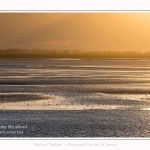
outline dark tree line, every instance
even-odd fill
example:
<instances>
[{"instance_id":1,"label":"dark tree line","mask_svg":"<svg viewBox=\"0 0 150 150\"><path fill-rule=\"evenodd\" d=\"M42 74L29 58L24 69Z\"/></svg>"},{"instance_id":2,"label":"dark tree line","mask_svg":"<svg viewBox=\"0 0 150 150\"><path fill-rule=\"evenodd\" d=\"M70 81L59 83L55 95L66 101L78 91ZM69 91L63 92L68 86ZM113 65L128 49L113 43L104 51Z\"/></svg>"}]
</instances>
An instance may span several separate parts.
<instances>
[{"instance_id":1,"label":"dark tree line","mask_svg":"<svg viewBox=\"0 0 150 150\"><path fill-rule=\"evenodd\" d=\"M76 58L95 59L120 58L150 58L150 52L143 52L145 53L139 52L129 52L131 51L126 52L112 51L108 50L100 51L93 51L75 50L63 50L61 49L57 50L53 50L43 49L37 48L39 49L31 49L33 50L27 49L10 49L0 50L0 58Z\"/></svg>"}]
</instances>

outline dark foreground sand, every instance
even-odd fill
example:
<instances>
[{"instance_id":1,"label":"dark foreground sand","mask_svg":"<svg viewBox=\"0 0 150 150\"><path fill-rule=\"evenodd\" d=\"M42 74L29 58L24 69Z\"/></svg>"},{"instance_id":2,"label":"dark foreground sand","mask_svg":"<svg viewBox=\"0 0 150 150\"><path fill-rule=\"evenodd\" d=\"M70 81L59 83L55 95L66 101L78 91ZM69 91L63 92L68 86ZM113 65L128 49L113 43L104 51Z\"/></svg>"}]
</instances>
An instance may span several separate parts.
<instances>
[{"instance_id":1,"label":"dark foreground sand","mask_svg":"<svg viewBox=\"0 0 150 150\"><path fill-rule=\"evenodd\" d=\"M1 132L0 136L3 137L150 137L150 111L124 110L86 110L66 111L62 110L54 111L21 111L0 111L0 127L5 126L9 127L12 126L20 126L20 128L14 129L0 129L8 133L5 134ZM17 131L21 133L19 133L11 132L12 131ZM26 128L21 128L23 126Z\"/></svg>"}]
</instances>

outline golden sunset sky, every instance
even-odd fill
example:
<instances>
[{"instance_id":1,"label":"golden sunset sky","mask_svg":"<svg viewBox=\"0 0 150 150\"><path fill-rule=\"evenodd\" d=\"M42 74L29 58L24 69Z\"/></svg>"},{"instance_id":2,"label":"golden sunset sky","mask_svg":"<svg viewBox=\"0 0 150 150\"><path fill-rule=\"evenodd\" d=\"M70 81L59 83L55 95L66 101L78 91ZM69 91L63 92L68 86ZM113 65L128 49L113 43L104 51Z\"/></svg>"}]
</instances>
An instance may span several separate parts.
<instances>
[{"instance_id":1,"label":"golden sunset sky","mask_svg":"<svg viewBox=\"0 0 150 150\"><path fill-rule=\"evenodd\" d=\"M131 13L127 12L101 12L95 13L87 12L81 13L82 12L78 13L0 13L0 49L13 48L27 48L31 49L35 48L50 49L67 49L71 50L78 49L100 51L106 50L119 51L150 51L150 13L142 12L135 12Z\"/></svg>"}]
</instances>

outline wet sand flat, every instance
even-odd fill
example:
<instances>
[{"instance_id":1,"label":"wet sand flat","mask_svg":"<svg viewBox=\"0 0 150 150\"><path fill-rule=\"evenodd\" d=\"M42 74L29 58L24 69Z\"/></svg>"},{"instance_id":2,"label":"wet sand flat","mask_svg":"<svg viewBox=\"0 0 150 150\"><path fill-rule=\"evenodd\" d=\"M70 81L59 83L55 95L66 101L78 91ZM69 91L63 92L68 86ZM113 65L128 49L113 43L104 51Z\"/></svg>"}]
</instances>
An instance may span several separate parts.
<instances>
[{"instance_id":1,"label":"wet sand flat","mask_svg":"<svg viewBox=\"0 0 150 150\"><path fill-rule=\"evenodd\" d=\"M149 76L150 60L87 60L81 60L31 59L0 59L0 130L0 137L80 137L149 137L150 135L149 131L150 89L150 81ZM26 126L28 128L18 130L18 125Z\"/></svg>"}]
</instances>

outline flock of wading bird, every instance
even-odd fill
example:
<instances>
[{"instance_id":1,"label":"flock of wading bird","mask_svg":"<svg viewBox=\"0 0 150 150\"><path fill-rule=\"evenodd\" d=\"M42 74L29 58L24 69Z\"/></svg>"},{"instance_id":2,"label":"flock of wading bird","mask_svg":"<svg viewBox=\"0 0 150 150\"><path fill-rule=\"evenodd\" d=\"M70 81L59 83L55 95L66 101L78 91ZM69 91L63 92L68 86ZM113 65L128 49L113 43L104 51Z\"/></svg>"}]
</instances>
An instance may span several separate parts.
<instances>
[{"instance_id":1,"label":"flock of wading bird","mask_svg":"<svg viewBox=\"0 0 150 150\"><path fill-rule=\"evenodd\" d=\"M36 109L37 105L39 110L44 110L73 110L80 109L78 110L93 109L125 109L129 110L130 109L139 110L143 109L148 110L150 109L150 95L148 94L136 94L138 95L132 94L115 94L95 93L83 93L85 92L79 93L54 93L56 92L49 93L43 92L45 93L27 93L21 92L23 93L10 94L12 93L1 93L0 96L0 109L3 110L13 109L16 105L20 106L20 109L24 108L25 109L29 110Z\"/></svg>"}]
</instances>

